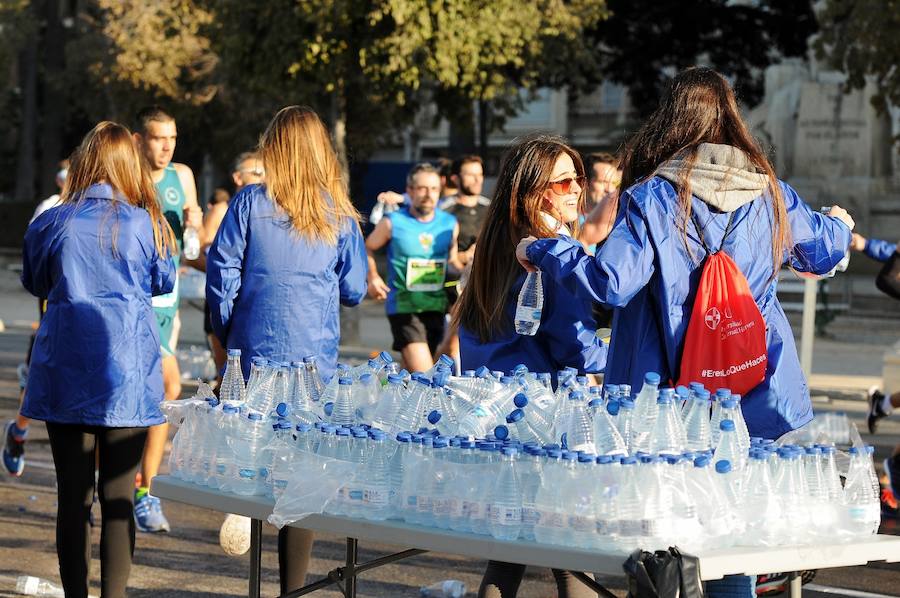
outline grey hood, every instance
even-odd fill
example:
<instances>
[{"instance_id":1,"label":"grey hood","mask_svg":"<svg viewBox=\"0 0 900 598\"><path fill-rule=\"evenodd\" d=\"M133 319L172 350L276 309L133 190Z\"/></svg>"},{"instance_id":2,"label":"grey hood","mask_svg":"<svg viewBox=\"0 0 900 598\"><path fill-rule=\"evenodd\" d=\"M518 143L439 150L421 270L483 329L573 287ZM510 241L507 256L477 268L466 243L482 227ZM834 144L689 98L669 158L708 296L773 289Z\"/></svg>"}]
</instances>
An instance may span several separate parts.
<instances>
[{"instance_id":1,"label":"grey hood","mask_svg":"<svg viewBox=\"0 0 900 598\"><path fill-rule=\"evenodd\" d=\"M743 151L730 145L703 143L698 148L696 162L689 175L690 192L709 205L723 212L731 212L759 197L768 186L769 180L765 173L760 173ZM687 165L684 159L672 159L662 164L657 170L655 174L667 180L677 187L680 183L679 174Z\"/></svg>"}]
</instances>

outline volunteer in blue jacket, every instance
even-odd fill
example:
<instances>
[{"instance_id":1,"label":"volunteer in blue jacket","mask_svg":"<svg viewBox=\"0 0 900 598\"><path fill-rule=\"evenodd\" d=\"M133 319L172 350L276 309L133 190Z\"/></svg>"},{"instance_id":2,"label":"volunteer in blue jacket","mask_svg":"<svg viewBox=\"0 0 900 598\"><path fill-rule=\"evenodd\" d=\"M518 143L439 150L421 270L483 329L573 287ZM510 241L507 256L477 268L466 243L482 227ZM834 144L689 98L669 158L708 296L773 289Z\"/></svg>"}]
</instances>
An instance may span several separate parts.
<instances>
[{"instance_id":1,"label":"volunteer in blue jacket","mask_svg":"<svg viewBox=\"0 0 900 598\"><path fill-rule=\"evenodd\" d=\"M499 173L494 197L478 240L471 273L457 305L454 322L459 331L462 369L472 369L484 365L493 370L509 371L521 362L534 372L555 372L566 367L575 367L582 373L603 371L606 359L606 345L597 338L589 300L577 297L548 278L543 279L544 301L539 328L534 336L519 336L513 327L518 294L526 277L515 258L514 242L524 236L532 235L549 239L564 238L575 244L570 227L577 221L583 196L584 168L579 154L557 137L541 135L523 139L508 149ZM525 571L524 565L490 561L482 581L479 597L515 597ZM597 596L566 571L553 570L560 598Z\"/></svg>"},{"instance_id":2,"label":"volunteer in blue jacket","mask_svg":"<svg viewBox=\"0 0 900 598\"><path fill-rule=\"evenodd\" d=\"M311 108L292 106L279 110L260 139L259 152L266 175L265 185L248 185L233 198L207 256L207 296L214 332L227 349L241 349L244 378L249 376L250 358L257 355L285 363L316 355L321 374L327 381L336 369L340 333L339 305L356 306L366 294L367 259L357 213L349 198L340 166L323 123ZM287 526L279 533L279 566L283 593L302 587L312 545L312 532Z\"/></svg>"},{"instance_id":3,"label":"volunteer in blue jacket","mask_svg":"<svg viewBox=\"0 0 900 598\"><path fill-rule=\"evenodd\" d=\"M615 308L610 354L604 379L639 387L645 371L658 371L664 381L678 379L681 354L705 255L691 219L696 218L708 247L719 247L730 218L733 228L722 247L743 272L767 326L768 363L764 381L743 397L742 407L751 435L774 439L809 422L813 416L807 384L802 373L789 324L776 296L777 274L784 263L799 271L824 275L840 261L848 249L853 221L843 209L835 206L827 217L809 208L788 185L776 179L773 168L743 122L731 86L719 73L707 68L692 68L677 74L665 98L628 145L623 162L622 194L614 229L595 258L586 254L581 246L562 239L522 239L516 254L525 267L536 267L564 289Z\"/></svg>"},{"instance_id":4,"label":"volunteer in blue jacket","mask_svg":"<svg viewBox=\"0 0 900 598\"><path fill-rule=\"evenodd\" d=\"M102 516L101 549L101 595L111 598L124 597L134 549L133 482L141 457L148 427L165 422L159 406L163 396L159 340L150 297L171 291L175 282L174 237L157 204L154 186L127 128L113 122L102 122L89 132L74 155L60 206L40 215L27 230L24 243L22 283L34 296L47 298L47 310L38 329L30 363L30 373L22 414L30 418L45 421L55 465L58 489L57 550L62 585L68 598L87 597L91 548L89 517L95 488L95 457L99 466L98 493Z\"/></svg>"}]
</instances>

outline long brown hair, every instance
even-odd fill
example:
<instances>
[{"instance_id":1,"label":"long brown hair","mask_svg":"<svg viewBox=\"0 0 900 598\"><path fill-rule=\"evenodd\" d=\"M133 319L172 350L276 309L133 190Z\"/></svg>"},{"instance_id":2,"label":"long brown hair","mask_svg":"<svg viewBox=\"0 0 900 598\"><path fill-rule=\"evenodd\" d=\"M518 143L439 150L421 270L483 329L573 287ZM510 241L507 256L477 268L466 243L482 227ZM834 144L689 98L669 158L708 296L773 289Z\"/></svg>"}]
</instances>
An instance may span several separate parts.
<instances>
[{"instance_id":1,"label":"long brown hair","mask_svg":"<svg viewBox=\"0 0 900 598\"><path fill-rule=\"evenodd\" d=\"M306 239L335 245L345 218L352 218L358 225L359 214L350 201L345 180L325 126L313 110L304 106L287 106L277 113L261 136L258 149L266 174L265 184L269 196L287 213L295 230ZM323 192L330 194L330 201L323 196Z\"/></svg>"},{"instance_id":2,"label":"long brown hair","mask_svg":"<svg viewBox=\"0 0 900 598\"><path fill-rule=\"evenodd\" d=\"M683 240L687 248L687 232L691 217L691 198L690 173L696 162L698 148L703 143L726 144L742 150L759 172L765 174L769 181L767 193L772 205L771 237L773 256L773 277L779 272L785 248L790 247L790 232L783 195L772 166L742 118L731 86L721 74L710 68L694 67L680 72L657 108L627 145L622 163L623 174L620 188L624 190L653 175L657 168L669 159L678 158L684 160L685 166L679 174L678 195L681 220L680 226Z\"/></svg>"},{"instance_id":3,"label":"long brown hair","mask_svg":"<svg viewBox=\"0 0 900 598\"><path fill-rule=\"evenodd\" d=\"M559 137L546 135L535 135L516 141L505 153L498 177L494 196L477 242L474 260L469 278L456 307L453 322L455 328L461 325L485 342L510 329L512 323L505 310L507 294L517 278L523 271L515 257L515 246L521 238L531 235L541 238L556 236L556 232L551 230L541 216L543 195L550 182L557 159L565 153L571 157L578 175L583 176L585 171L580 155ZM578 203L583 203L584 193L583 189Z\"/></svg>"},{"instance_id":4,"label":"long brown hair","mask_svg":"<svg viewBox=\"0 0 900 598\"><path fill-rule=\"evenodd\" d=\"M170 227L164 218L156 198L156 190L150 175L149 164L135 145L131 132L123 125L109 121L101 121L84 138L72 156L70 169L60 199L61 203L76 203L85 197L82 192L93 184L102 183L109 184L120 199L131 205L145 210L150 214L156 251L166 257L175 251L175 239ZM117 225L112 228L112 250L116 250ZM111 202L114 210L117 202Z\"/></svg>"}]
</instances>

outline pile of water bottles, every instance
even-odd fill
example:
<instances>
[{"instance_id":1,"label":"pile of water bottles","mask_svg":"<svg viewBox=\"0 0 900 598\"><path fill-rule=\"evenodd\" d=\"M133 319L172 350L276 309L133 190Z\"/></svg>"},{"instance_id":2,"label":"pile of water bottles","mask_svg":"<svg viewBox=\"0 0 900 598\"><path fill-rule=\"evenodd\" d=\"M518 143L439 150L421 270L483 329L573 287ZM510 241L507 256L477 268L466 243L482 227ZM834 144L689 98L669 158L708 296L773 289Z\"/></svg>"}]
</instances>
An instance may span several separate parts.
<instances>
[{"instance_id":1,"label":"pile of water bottles","mask_svg":"<svg viewBox=\"0 0 900 598\"><path fill-rule=\"evenodd\" d=\"M549 374L530 372L522 365L508 375L483 368L451 376L452 361L443 355L430 371L409 375L385 353L353 368L341 365L329 384L322 384L315 357L287 364L254 357L246 388L241 373L239 351L230 350L219 401L212 396L165 405L170 420L181 423L170 457L170 473L187 481L241 495L267 495L276 499L276 509L292 484L317 484L312 463L331 460L354 464L318 512L371 520L395 519L416 525L517 540L617 552L677 545L688 549L808 543L821 539L864 537L876 533L880 523L879 487L869 446L849 448L849 459L831 443L777 446L773 441L749 436L737 396L722 388L712 393L701 385L661 389L659 375L647 372L641 389L634 396L629 385L592 386L572 369L559 372L555 391Z\"/></svg>"}]
</instances>

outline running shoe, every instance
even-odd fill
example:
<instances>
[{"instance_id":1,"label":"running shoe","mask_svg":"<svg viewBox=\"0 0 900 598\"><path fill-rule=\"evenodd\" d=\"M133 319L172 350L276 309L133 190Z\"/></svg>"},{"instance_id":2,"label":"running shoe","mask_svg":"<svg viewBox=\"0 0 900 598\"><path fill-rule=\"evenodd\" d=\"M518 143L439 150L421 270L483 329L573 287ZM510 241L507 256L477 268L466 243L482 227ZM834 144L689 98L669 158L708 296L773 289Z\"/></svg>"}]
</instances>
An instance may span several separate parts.
<instances>
[{"instance_id":1,"label":"running shoe","mask_svg":"<svg viewBox=\"0 0 900 598\"><path fill-rule=\"evenodd\" d=\"M771 573L757 576L755 591L757 596L771 596L783 593L787 590L789 583L788 575L785 573Z\"/></svg>"},{"instance_id":2,"label":"running shoe","mask_svg":"<svg viewBox=\"0 0 900 598\"><path fill-rule=\"evenodd\" d=\"M900 497L900 454L885 458L883 465L888 484L888 488L892 491L894 497Z\"/></svg>"},{"instance_id":3,"label":"running shoe","mask_svg":"<svg viewBox=\"0 0 900 598\"><path fill-rule=\"evenodd\" d=\"M151 533L170 532L170 525L162 511L160 500L156 497L149 494L145 494L139 498L135 491L134 515L137 528L142 532Z\"/></svg>"},{"instance_id":4,"label":"running shoe","mask_svg":"<svg viewBox=\"0 0 900 598\"><path fill-rule=\"evenodd\" d=\"M3 463L9 474L18 477L22 475L25 467L24 447L25 439L17 439L12 432L15 421L9 421L6 426L4 437L4 444L2 454Z\"/></svg>"},{"instance_id":5,"label":"running shoe","mask_svg":"<svg viewBox=\"0 0 900 598\"><path fill-rule=\"evenodd\" d=\"M868 397L868 411L867 424L869 432L873 434L876 433L879 420L889 415L882 409L881 405L885 395L874 387L869 390Z\"/></svg>"}]
</instances>

